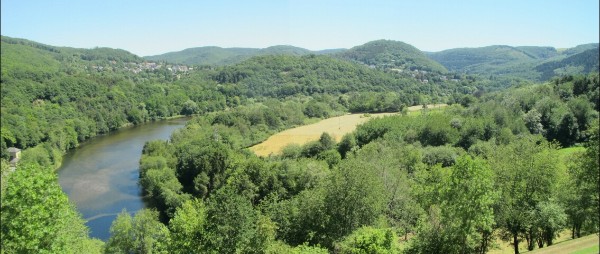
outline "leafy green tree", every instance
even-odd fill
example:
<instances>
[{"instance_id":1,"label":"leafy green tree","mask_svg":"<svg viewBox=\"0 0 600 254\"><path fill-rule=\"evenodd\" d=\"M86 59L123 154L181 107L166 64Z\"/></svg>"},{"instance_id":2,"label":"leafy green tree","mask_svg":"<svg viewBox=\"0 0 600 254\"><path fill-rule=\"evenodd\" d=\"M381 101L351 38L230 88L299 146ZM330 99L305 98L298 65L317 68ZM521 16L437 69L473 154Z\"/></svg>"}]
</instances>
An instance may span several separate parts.
<instances>
[{"instance_id":1,"label":"leafy green tree","mask_svg":"<svg viewBox=\"0 0 600 254\"><path fill-rule=\"evenodd\" d=\"M539 227L539 234L537 242L540 249L546 244L549 246L553 245L553 240L557 237L560 232L566 225L567 220L567 216L563 208L557 202L551 201L545 201L538 204L536 212L537 223Z\"/></svg>"},{"instance_id":2,"label":"leafy green tree","mask_svg":"<svg viewBox=\"0 0 600 254\"><path fill-rule=\"evenodd\" d=\"M191 115L199 113L200 110L198 106L195 102L191 100L187 100L183 105L181 112L184 115Z\"/></svg>"},{"instance_id":3,"label":"leafy green tree","mask_svg":"<svg viewBox=\"0 0 600 254\"><path fill-rule=\"evenodd\" d=\"M212 192L222 185L226 179L225 172L229 168L231 152L223 143L211 139L205 138L203 142L197 141L197 142L185 145L178 149L177 156L178 160L176 168L177 177L183 186L185 192L191 193L200 197L205 198Z\"/></svg>"},{"instance_id":4,"label":"leafy green tree","mask_svg":"<svg viewBox=\"0 0 600 254\"><path fill-rule=\"evenodd\" d=\"M302 146L298 144L294 143L292 143L282 148L282 158L291 159L295 159L300 157L302 152Z\"/></svg>"},{"instance_id":5,"label":"leafy green tree","mask_svg":"<svg viewBox=\"0 0 600 254\"><path fill-rule=\"evenodd\" d=\"M336 144L335 139L329 134L325 132L323 133L322 133L319 139L319 143L321 144L321 148L324 150L329 150L334 148Z\"/></svg>"},{"instance_id":6,"label":"leafy green tree","mask_svg":"<svg viewBox=\"0 0 600 254\"><path fill-rule=\"evenodd\" d=\"M102 241L88 238L88 230L81 216L70 202L58 183L56 175L51 169L32 165L20 165L14 173L8 175L7 186L3 190L1 204L1 243L3 253L100 253L102 249Z\"/></svg>"},{"instance_id":7,"label":"leafy green tree","mask_svg":"<svg viewBox=\"0 0 600 254\"><path fill-rule=\"evenodd\" d=\"M582 154L576 155L575 162L569 166L569 171L571 183L570 189L572 191L567 199L567 212L573 233L573 238L582 236L582 230L586 225L591 225L592 231L598 232L599 214L600 194L600 174L599 169L600 165L598 157L599 152L600 138L598 124L594 124L589 131L589 139L585 144L586 151Z\"/></svg>"},{"instance_id":8,"label":"leafy green tree","mask_svg":"<svg viewBox=\"0 0 600 254\"><path fill-rule=\"evenodd\" d=\"M457 130L451 127L449 119L445 119L448 117L434 115L426 118L424 126L420 130L419 135L419 139L422 145L437 146L441 146L447 144L451 144L455 143L458 138L458 134Z\"/></svg>"},{"instance_id":9,"label":"leafy green tree","mask_svg":"<svg viewBox=\"0 0 600 254\"><path fill-rule=\"evenodd\" d=\"M493 207L496 199L496 194L494 190L493 173L485 161L478 159L472 159L468 154L459 158L454 166L450 168L443 168L435 167L430 170L442 171L428 177L443 176L440 180L432 183L431 187L424 187L425 195L434 199L427 202L431 204L429 208L430 214L429 221L424 221L422 227L413 242L410 251L418 253L426 253L434 250L443 253L486 253L492 240L492 236L494 221Z\"/></svg>"},{"instance_id":10,"label":"leafy green tree","mask_svg":"<svg viewBox=\"0 0 600 254\"><path fill-rule=\"evenodd\" d=\"M369 165L358 160L343 161L339 166L339 169L333 171L330 179L325 188L324 205L325 203L324 211L327 217L326 232L323 240L322 245L330 248L335 240L336 241L360 227L370 225L382 214L385 206L384 191L382 184Z\"/></svg>"},{"instance_id":11,"label":"leafy green tree","mask_svg":"<svg viewBox=\"0 0 600 254\"><path fill-rule=\"evenodd\" d=\"M171 234L171 238L169 252L174 253L200 253L205 251L206 240L204 237L204 228L206 224L206 208L204 204L201 200L195 199L186 201L179 207L177 209L173 218L169 223L169 227Z\"/></svg>"},{"instance_id":12,"label":"leafy green tree","mask_svg":"<svg viewBox=\"0 0 600 254\"><path fill-rule=\"evenodd\" d=\"M386 229L380 229L369 227L362 227L354 231L340 242L336 244L336 252L345 254L366 253L381 254L394 253L400 253L396 234L390 228Z\"/></svg>"},{"instance_id":13,"label":"leafy green tree","mask_svg":"<svg viewBox=\"0 0 600 254\"><path fill-rule=\"evenodd\" d=\"M559 163L556 154L556 146L534 137L523 137L508 145L496 147L490 157L490 163L495 169L496 188L500 193L500 198L497 204L496 221L501 230L503 239L513 241L515 254L519 253L518 244L520 240L520 236L525 235L528 242L528 249L534 249L536 236L533 223L536 207L541 202L547 201L553 196L557 181Z\"/></svg>"},{"instance_id":14,"label":"leafy green tree","mask_svg":"<svg viewBox=\"0 0 600 254\"><path fill-rule=\"evenodd\" d=\"M248 199L236 194L232 189L225 187L220 189L209 199L207 204L205 234L207 250L210 253L233 253L240 252L249 248L256 236L256 232L255 228L257 220L257 215ZM263 248L267 246L259 246Z\"/></svg>"},{"instance_id":15,"label":"leafy green tree","mask_svg":"<svg viewBox=\"0 0 600 254\"><path fill-rule=\"evenodd\" d=\"M332 168L338 164L339 164L341 160L341 156L338 151L337 151L333 149L329 149L322 152L317 155L317 159L325 161L330 166L328 167Z\"/></svg>"},{"instance_id":16,"label":"leafy green tree","mask_svg":"<svg viewBox=\"0 0 600 254\"><path fill-rule=\"evenodd\" d=\"M307 143L302 146L302 151L301 153L303 157L305 157L310 158L315 157L324 150L322 144L318 141L312 141Z\"/></svg>"},{"instance_id":17,"label":"leafy green tree","mask_svg":"<svg viewBox=\"0 0 600 254\"><path fill-rule=\"evenodd\" d=\"M167 253L169 241L169 231L167 227L158 220L158 212L147 209L141 209L133 218L125 209L119 214L111 226L111 236L107 242L105 252L108 253Z\"/></svg>"},{"instance_id":18,"label":"leafy green tree","mask_svg":"<svg viewBox=\"0 0 600 254\"><path fill-rule=\"evenodd\" d=\"M445 146L438 146L436 147L426 147L423 151L423 162L431 166L440 163L444 167L452 166L455 162L459 155L457 149L451 147Z\"/></svg>"},{"instance_id":19,"label":"leafy green tree","mask_svg":"<svg viewBox=\"0 0 600 254\"><path fill-rule=\"evenodd\" d=\"M353 148L357 146L355 138L353 134L351 133L350 133L343 136L337 148L342 158L346 158L348 152L350 152Z\"/></svg>"}]
</instances>

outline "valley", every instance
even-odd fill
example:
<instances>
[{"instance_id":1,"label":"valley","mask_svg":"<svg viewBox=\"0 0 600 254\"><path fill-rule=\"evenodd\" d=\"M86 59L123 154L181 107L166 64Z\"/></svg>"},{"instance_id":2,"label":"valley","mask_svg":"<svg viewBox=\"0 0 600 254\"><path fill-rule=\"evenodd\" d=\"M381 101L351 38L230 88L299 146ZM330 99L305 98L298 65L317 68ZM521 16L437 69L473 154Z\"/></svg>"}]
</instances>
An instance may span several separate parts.
<instances>
[{"instance_id":1,"label":"valley","mask_svg":"<svg viewBox=\"0 0 600 254\"><path fill-rule=\"evenodd\" d=\"M105 47L88 49L53 46L29 40L2 36L2 69L1 92L2 246L6 253L28 253L43 250L52 253L484 253L498 251L492 242L506 245L502 251L520 252L558 248L567 237L578 243L597 233L598 135L600 84L598 73L598 43L585 44L559 51L552 47L495 46L426 52L401 41L377 40L346 49L312 51L292 46L257 48L201 47L147 57ZM8 148L21 149L15 169L8 161L14 159Z\"/></svg>"}]
</instances>

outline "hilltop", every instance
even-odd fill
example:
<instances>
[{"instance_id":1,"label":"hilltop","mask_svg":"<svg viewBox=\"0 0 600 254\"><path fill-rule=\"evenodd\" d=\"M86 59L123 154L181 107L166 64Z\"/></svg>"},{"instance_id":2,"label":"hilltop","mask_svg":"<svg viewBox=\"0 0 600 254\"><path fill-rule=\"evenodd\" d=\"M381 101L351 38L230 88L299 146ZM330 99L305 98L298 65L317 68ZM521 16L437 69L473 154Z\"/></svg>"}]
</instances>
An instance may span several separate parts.
<instances>
[{"instance_id":1,"label":"hilltop","mask_svg":"<svg viewBox=\"0 0 600 254\"><path fill-rule=\"evenodd\" d=\"M287 45L278 45L262 49L254 48L223 48L214 46L191 48L180 51L167 53L159 55L143 57L144 59L154 61L163 61L180 64L197 65L215 65L219 66L235 64L255 56L268 55L291 55L298 56L317 53L306 49Z\"/></svg>"},{"instance_id":2,"label":"hilltop","mask_svg":"<svg viewBox=\"0 0 600 254\"><path fill-rule=\"evenodd\" d=\"M440 72L443 73L447 72L445 67L429 58L420 50L413 46L403 42L388 40L377 40L358 46L352 48L346 51L335 54L335 56L344 59L359 62L368 65L372 67L409 69L412 70L416 69L420 70Z\"/></svg>"},{"instance_id":3,"label":"hilltop","mask_svg":"<svg viewBox=\"0 0 600 254\"><path fill-rule=\"evenodd\" d=\"M447 72L444 66L430 59L422 52L414 46L402 42L387 40L378 40L348 49L328 49L317 51L313 51L295 46L283 45L274 46L262 49L254 48L224 48L212 46L185 49L181 51L165 53L165 54L144 57L144 59L154 61L163 61L180 64L197 65L214 65L219 66L236 64L255 56L276 55L285 55L300 56L312 54L319 55L330 55L336 58L352 61L376 68L398 68L403 69L433 71L442 73Z\"/></svg>"}]
</instances>

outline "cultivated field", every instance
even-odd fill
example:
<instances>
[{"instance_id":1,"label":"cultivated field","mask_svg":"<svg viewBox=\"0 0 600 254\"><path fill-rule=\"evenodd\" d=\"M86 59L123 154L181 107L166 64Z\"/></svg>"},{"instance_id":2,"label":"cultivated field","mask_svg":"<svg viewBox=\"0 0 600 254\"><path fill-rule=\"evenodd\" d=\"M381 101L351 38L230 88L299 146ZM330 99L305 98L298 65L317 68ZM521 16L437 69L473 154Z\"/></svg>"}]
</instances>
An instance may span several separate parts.
<instances>
[{"instance_id":1,"label":"cultivated field","mask_svg":"<svg viewBox=\"0 0 600 254\"><path fill-rule=\"evenodd\" d=\"M367 116L364 114L351 114L325 119L316 123L286 130L269 137L266 141L251 147L250 150L260 156L266 157L272 154L275 155L279 154L284 147L290 144L294 143L302 145L311 141L318 140L323 132L327 132L338 141L340 141L342 136L355 130L357 126L373 118L389 115L396 115L399 113L382 113L378 114L371 114ZM416 111L422 109L422 106L413 106L408 108L409 111ZM446 106L446 104L438 104L434 105L428 105L428 108L438 108Z\"/></svg>"}]
</instances>

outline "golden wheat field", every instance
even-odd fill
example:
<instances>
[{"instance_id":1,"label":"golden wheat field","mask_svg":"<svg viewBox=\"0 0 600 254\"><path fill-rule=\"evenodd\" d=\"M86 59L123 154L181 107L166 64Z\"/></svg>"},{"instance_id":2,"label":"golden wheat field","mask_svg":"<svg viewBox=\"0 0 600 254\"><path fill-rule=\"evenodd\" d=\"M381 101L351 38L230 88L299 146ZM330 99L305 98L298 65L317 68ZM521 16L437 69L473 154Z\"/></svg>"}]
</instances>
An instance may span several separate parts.
<instances>
[{"instance_id":1,"label":"golden wheat field","mask_svg":"<svg viewBox=\"0 0 600 254\"><path fill-rule=\"evenodd\" d=\"M381 113L368 115L362 114L351 114L325 119L319 122L286 130L273 135L263 142L254 146L249 149L259 156L265 157L271 155L278 155L284 147L290 144L294 143L302 145L311 141L318 140L323 132L327 132L339 142L342 136L355 130L358 125L374 118L390 115L395 115L399 113ZM422 106L413 106L408 108L409 111L416 111L422 109ZM434 105L428 105L428 108L438 108L446 106L446 104L438 104Z\"/></svg>"}]
</instances>

